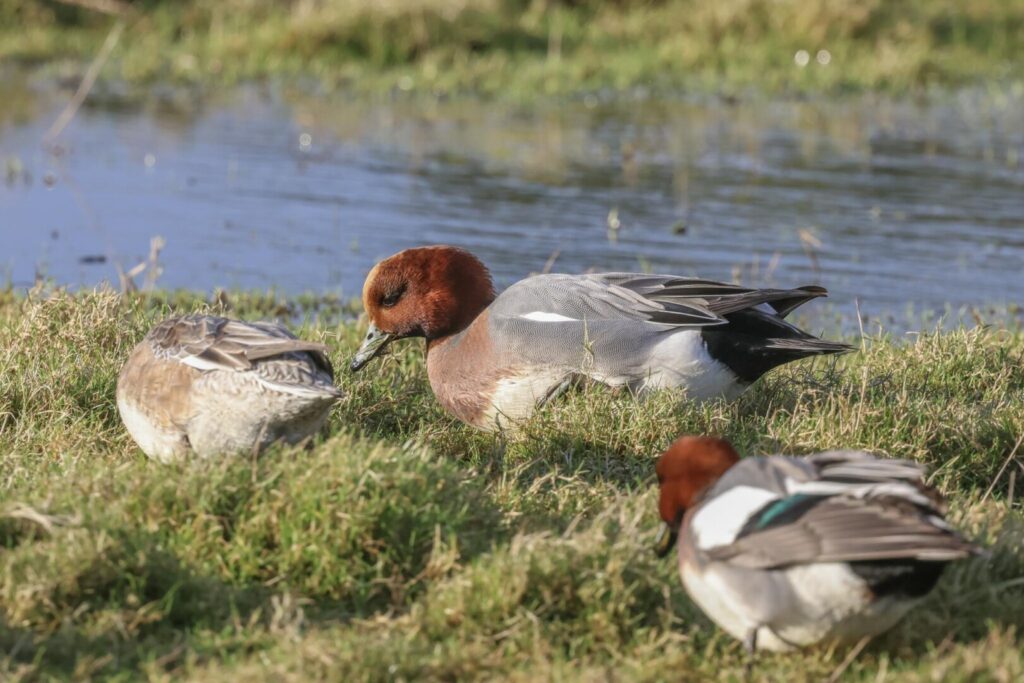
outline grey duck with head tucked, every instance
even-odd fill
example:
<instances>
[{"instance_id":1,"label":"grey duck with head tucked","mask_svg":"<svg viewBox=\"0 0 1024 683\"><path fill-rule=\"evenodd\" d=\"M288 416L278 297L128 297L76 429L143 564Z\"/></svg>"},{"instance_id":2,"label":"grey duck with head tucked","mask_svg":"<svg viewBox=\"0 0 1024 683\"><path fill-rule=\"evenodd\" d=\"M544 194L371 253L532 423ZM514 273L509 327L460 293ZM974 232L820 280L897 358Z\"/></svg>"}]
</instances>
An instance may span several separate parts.
<instances>
[{"instance_id":1,"label":"grey duck with head tucked","mask_svg":"<svg viewBox=\"0 0 1024 683\"><path fill-rule=\"evenodd\" d=\"M333 385L333 370L322 344L300 340L279 323L238 321L209 315L190 315L163 320L136 346L122 370L117 383L117 406L129 433L148 457L166 463L194 455L205 459L228 454L256 452L277 441L294 444L314 434L324 422L332 405L344 394Z\"/></svg>"}]
</instances>

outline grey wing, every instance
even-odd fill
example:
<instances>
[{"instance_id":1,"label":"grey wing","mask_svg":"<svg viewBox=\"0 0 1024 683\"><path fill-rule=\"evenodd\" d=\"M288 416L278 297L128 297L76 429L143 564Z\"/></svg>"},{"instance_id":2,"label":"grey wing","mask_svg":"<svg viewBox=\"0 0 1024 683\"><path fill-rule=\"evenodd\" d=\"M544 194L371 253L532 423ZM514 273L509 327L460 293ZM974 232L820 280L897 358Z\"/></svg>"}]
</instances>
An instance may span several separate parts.
<instances>
[{"instance_id":1,"label":"grey wing","mask_svg":"<svg viewBox=\"0 0 1024 683\"><path fill-rule=\"evenodd\" d=\"M562 368L569 372L577 371L613 384L631 381L647 374L646 362L653 347L668 334L687 328L720 323L716 317L703 309L676 307L670 310L625 289L611 287L597 280L584 276L547 275L529 278L513 285L499 296L489 309L489 331L511 366L523 364Z\"/></svg>"},{"instance_id":2,"label":"grey wing","mask_svg":"<svg viewBox=\"0 0 1024 683\"><path fill-rule=\"evenodd\" d=\"M816 479L818 475L814 467L803 458L780 456L758 456L745 458L728 470L706 493L705 497L709 499L719 495L730 489L742 486L769 491L781 497L789 496L794 482L808 482Z\"/></svg>"},{"instance_id":3,"label":"grey wing","mask_svg":"<svg viewBox=\"0 0 1024 683\"><path fill-rule=\"evenodd\" d=\"M977 548L946 525L938 515L899 498L888 497L864 498L836 496L819 498L809 497L794 503L801 513L795 519L743 534L730 544L708 549L709 559L747 568L774 569L810 563L897 559L905 558L927 561L949 561L966 557L977 552Z\"/></svg>"},{"instance_id":4,"label":"grey wing","mask_svg":"<svg viewBox=\"0 0 1024 683\"><path fill-rule=\"evenodd\" d=\"M899 459L880 458L865 451L845 450L834 450L811 455L804 459L814 466L821 478L865 482L873 481L877 482L894 480L905 481L923 481L926 470L924 466L914 461Z\"/></svg>"},{"instance_id":5,"label":"grey wing","mask_svg":"<svg viewBox=\"0 0 1024 683\"><path fill-rule=\"evenodd\" d=\"M817 286L804 286L792 289L748 288L737 285L698 278L632 273L606 273L593 276L615 286L627 289L653 301L665 304L699 304L719 316L767 304L782 319L793 310L810 300L827 295L827 289Z\"/></svg>"},{"instance_id":6,"label":"grey wing","mask_svg":"<svg viewBox=\"0 0 1024 683\"><path fill-rule=\"evenodd\" d=\"M801 457L793 457L780 455L748 457L727 471L709 491L709 495L718 495L735 486L746 486L765 489L784 497L795 494L826 495L877 491L879 486L889 485L891 492L895 491L917 502L918 495L924 495L923 504L944 512L944 502L935 490L924 484L925 468L921 464L907 460L879 458L865 451L834 450Z\"/></svg>"},{"instance_id":7,"label":"grey wing","mask_svg":"<svg viewBox=\"0 0 1024 683\"><path fill-rule=\"evenodd\" d=\"M531 277L512 285L495 300L489 309L491 333L502 341L501 346L516 357L533 363L577 367L580 362L596 362L591 376L603 376L610 382L631 381L648 373L646 362L650 351L669 334L685 330L717 329L732 324L725 315L769 303L785 313L803 301L825 294L821 287L796 290L755 290L707 280L628 273L606 273L582 275L550 274ZM777 313L756 308L750 314L766 319L770 329L778 328L777 337L798 336L806 348L808 336L782 320ZM770 338L765 345L779 341Z\"/></svg>"},{"instance_id":8,"label":"grey wing","mask_svg":"<svg viewBox=\"0 0 1024 683\"><path fill-rule=\"evenodd\" d=\"M926 468L919 463L910 460L881 458L863 451L842 450L823 452L809 456L805 459L815 470L814 481L793 487L790 491L811 494L838 494L845 493L864 496L891 494L897 495L913 503L933 509L939 514L945 514L947 507L945 501L937 490L925 483Z\"/></svg>"},{"instance_id":9,"label":"grey wing","mask_svg":"<svg viewBox=\"0 0 1024 683\"><path fill-rule=\"evenodd\" d=\"M695 327L724 324L725 320L707 308L702 300L659 301L609 280L604 275L562 275L555 274L530 277L516 283L503 292L491 306L491 314L509 317L524 317L533 315L539 319L544 315L561 317L577 321L631 321Z\"/></svg>"},{"instance_id":10,"label":"grey wing","mask_svg":"<svg viewBox=\"0 0 1024 683\"><path fill-rule=\"evenodd\" d=\"M256 364L253 370L264 383L282 391L294 394L317 398L337 398L342 396L343 392L334 386L331 375L318 364L313 361L313 353L289 354L269 358Z\"/></svg>"}]
</instances>

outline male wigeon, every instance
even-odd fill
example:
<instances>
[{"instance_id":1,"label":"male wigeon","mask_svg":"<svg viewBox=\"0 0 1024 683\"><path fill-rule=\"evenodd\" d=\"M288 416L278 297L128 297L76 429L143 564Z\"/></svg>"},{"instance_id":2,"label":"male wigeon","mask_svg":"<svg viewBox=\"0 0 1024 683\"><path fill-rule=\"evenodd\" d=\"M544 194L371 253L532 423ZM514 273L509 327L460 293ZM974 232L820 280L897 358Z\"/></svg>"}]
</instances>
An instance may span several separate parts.
<instances>
[{"instance_id":1,"label":"male wigeon","mask_svg":"<svg viewBox=\"0 0 1024 683\"><path fill-rule=\"evenodd\" d=\"M943 519L946 508L940 493L923 483L923 468L911 461L880 459L861 451L829 451L803 458L778 456L746 458L742 462L730 443L714 437L680 437L661 457L656 467L660 488L660 514L667 527L657 550L663 556L678 539L679 568L686 590L699 607L724 630L744 642L748 650L784 651L821 642L854 640L889 629L934 586L948 563L981 552L975 545L963 539Z\"/></svg>"},{"instance_id":2,"label":"male wigeon","mask_svg":"<svg viewBox=\"0 0 1024 683\"><path fill-rule=\"evenodd\" d=\"M299 340L281 324L265 322L245 322L207 315L191 315L163 320L136 346L122 370L117 383L117 403L124 425L148 457L166 463L194 454L203 458L242 452L251 453L279 440L293 444L318 431L333 404L343 393L333 385L333 371L322 344Z\"/></svg>"},{"instance_id":3,"label":"male wigeon","mask_svg":"<svg viewBox=\"0 0 1024 683\"><path fill-rule=\"evenodd\" d=\"M489 430L526 417L581 376L637 391L680 386L695 401L717 396L733 398L772 367L808 356L848 351L848 345L818 339L783 320L787 314L808 300L827 295L824 288L811 286L794 289L753 289L712 281L666 275L622 273L537 275L517 282L496 297L488 269L471 253L448 245L407 249L376 264L364 281L363 300L371 325L350 366L354 372L364 366L393 340L406 337L426 337L428 377L438 401L461 421Z\"/></svg>"}]
</instances>

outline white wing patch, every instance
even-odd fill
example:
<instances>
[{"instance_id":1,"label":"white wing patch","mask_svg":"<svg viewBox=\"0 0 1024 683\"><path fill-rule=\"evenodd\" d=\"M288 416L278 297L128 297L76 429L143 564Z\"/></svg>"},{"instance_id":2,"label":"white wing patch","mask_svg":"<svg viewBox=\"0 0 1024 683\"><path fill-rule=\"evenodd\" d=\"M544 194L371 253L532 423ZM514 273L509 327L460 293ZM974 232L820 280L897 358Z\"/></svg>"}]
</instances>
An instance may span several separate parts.
<instances>
[{"instance_id":1,"label":"white wing patch","mask_svg":"<svg viewBox=\"0 0 1024 683\"><path fill-rule=\"evenodd\" d=\"M780 498L777 494L767 490L748 486L736 486L711 499L698 510L690 523L696 535L698 548L707 549L732 543L741 529L753 513L759 510L770 501Z\"/></svg>"},{"instance_id":2,"label":"white wing patch","mask_svg":"<svg viewBox=\"0 0 1024 683\"><path fill-rule=\"evenodd\" d=\"M191 355L184 358L180 358L179 361L185 365L205 372L207 371L230 370L230 369L221 364L209 361L198 356Z\"/></svg>"},{"instance_id":3,"label":"white wing patch","mask_svg":"<svg viewBox=\"0 0 1024 683\"><path fill-rule=\"evenodd\" d=\"M540 311L534 311L520 316L521 318L537 322L578 322L578 320L555 313Z\"/></svg>"}]
</instances>

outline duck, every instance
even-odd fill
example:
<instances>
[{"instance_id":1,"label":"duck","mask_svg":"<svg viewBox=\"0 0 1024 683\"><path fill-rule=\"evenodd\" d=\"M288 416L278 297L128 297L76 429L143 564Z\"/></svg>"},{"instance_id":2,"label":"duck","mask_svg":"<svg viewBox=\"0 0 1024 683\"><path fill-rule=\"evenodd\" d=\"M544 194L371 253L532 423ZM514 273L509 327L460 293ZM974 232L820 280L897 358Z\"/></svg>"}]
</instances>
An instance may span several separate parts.
<instances>
[{"instance_id":1,"label":"duck","mask_svg":"<svg viewBox=\"0 0 1024 683\"><path fill-rule=\"evenodd\" d=\"M364 281L362 299L370 326L349 367L357 372L397 339L425 337L427 374L434 394L443 407L462 422L487 431L513 427L583 378L642 394L662 388L683 388L688 399L735 398L771 368L806 357L850 351L847 344L819 339L784 320L789 313L807 301L828 295L823 287L805 286L794 289L756 289L698 278L638 273L538 274L516 282L497 296L487 267L469 251L445 244L406 249L375 264Z\"/></svg>"},{"instance_id":2,"label":"duck","mask_svg":"<svg viewBox=\"0 0 1024 683\"><path fill-rule=\"evenodd\" d=\"M318 431L343 392L334 385L334 372L323 344L298 339L283 324L272 322L248 322L203 314L194 314L169 318L154 326L132 351L119 374L116 390L117 406L124 425L135 442L149 458L165 464L190 458L209 459L239 453L257 453L276 441L296 444Z\"/></svg>"},{"instance_id":3,"label":"duck","mask_svg":"<svg viewBox=\"0 0 1024 683\"><path fill-rule=\"evenodd\" d=\"M784 652L821 643L845 643L877 635L892 627L932 590L948 564L983 552L978 546L964 538L945 521L946 503L937 490L924 483L925 468L912 461L879 458L860 450L834 450L803 457L740 457L729 441L711 436L683 436L674 441L658 460L655 468L660 489L659 512L665 525L655 551L663 557L677 544L679 570L685 589L697 606L718 626L743 643L750 654L758 650Z\"/></svg>"}]
</instances>

